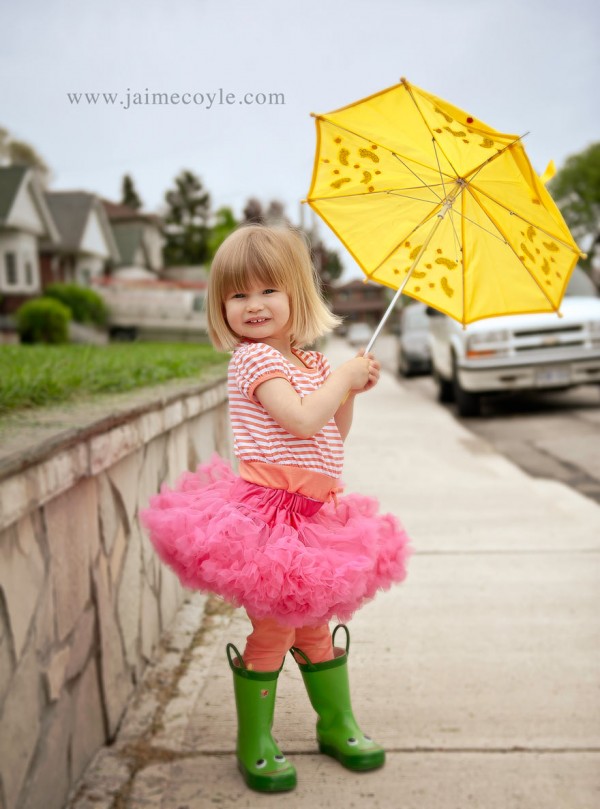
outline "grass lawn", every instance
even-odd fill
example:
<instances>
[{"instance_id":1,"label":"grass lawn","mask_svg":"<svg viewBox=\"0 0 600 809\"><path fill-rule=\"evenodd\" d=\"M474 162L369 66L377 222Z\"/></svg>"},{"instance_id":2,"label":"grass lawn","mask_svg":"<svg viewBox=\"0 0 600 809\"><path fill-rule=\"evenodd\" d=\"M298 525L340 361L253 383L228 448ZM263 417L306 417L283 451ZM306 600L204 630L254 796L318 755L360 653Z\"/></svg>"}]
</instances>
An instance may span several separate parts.
<instances>
[{"instance_id":1,"label":"grass lawn","mask_svg":"<svg viewBox=\"0 0 600 809\"><path fill-rule=\"evenodd\" d=\"M0 415L25 408L42 406L68 400L79 400L103 393L125 392L136 388L158 384L173 379L199 380L205 370L227 362L229 355L216 353L210 345L181 343L116 343L105 346L71 345L50 346L46 345L0 345Z\"/></svg>"}]
</instances>

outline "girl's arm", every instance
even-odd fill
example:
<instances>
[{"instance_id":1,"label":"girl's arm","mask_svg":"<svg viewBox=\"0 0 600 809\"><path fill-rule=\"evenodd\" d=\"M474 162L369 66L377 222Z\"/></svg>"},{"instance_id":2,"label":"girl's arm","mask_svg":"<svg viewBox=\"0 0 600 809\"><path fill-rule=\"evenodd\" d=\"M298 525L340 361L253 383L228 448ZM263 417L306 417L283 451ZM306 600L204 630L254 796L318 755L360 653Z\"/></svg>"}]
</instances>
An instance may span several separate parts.
<instances>
[{"instance_id":1,"label":"girl's arm","mask_svg":"<svg viewBox=\"0 0 600 809\"><path fill-rule=\"evenodd\" d=\"M340 406L336 412L334 418L342 439L345 440L350 430L352 423L354 402L355 396L358 391L352 391L344 402Z\"/></svg>"},{"instance_id":2,"label":"girl's arm","mask_svg":"<svg viewBox=\"0 0 600 809\"><path fill-rule=\"evenodd\" d=\"M279 377L266 380L256 388L255 395L261 404L277 423L289 432L299 438L310 438L322 429L336 414L349 392L364 389L370 379L370 359L363 357L354 357L331 374L319 389L305 397L300 397L288 381Z\"/></svg>"},{"instance_id":3,"label":"girl's arm","mask_svg":"<svg viewBox=\"0 0 600 809\"><path fill-rule=\"evenodd\" d=\"M369 378L365 387L360 390L351 391L346 400L342 402L335 415L336 424L343 440L345 440L350 430L352 424L353 416L354 401L356 394L364 392L370 389L376 385L379 379L380 369L380 364L371 353L365 354L364 349L360 349L358 356L363 356L370 360L369 369Z\"/></svg>"}]
</instances>

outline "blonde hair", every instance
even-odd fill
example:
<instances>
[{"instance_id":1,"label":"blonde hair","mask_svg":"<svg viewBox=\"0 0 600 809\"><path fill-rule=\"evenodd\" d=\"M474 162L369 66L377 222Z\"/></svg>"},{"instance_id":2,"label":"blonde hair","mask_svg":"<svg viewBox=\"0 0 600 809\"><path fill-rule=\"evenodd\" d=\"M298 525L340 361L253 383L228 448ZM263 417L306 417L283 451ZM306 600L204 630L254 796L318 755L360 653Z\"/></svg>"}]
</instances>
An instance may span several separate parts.
<instances>
[{"instance_id":1,"label":"blonde hair","mask_svg":"<svg viewBox=\"0 0 600 809\"><path fill-rule=\"evenodd\" d=\"M291 345L298 346L308 345L334 329L342 320L331 313L322 296L320 281L311 261L308 245L302 232L284 227L273 228L260 225L243 225L233 232L219 247L211 265L207 296L208 334L215 348L221 351L233 350L242 339L230 328L225 315L225 299L233 292L246 290L255 282L285 291L289 298Z\"/></svg>"}]
</instances>

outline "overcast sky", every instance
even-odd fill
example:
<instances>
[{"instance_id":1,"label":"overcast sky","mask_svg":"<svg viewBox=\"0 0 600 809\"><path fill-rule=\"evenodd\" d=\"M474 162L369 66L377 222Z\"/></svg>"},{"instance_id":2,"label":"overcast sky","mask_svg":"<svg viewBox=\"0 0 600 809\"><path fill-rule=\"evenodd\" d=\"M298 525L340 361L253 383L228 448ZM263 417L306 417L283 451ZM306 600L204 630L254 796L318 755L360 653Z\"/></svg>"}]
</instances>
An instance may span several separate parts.
<instances>
[{"instance_id":1,"label":"overcast sky","mask_svg":"<svg viewBox=\"0 0 600 809\"><path fill-rule=\"evenodd\" d=\"M181 169L188 168L199 174L212 197L214 208L229 204L239 216L248 196L284 201L291 220L298 222L299 202L308 192L315 146L315 128L309 112L328 112L398 82L401 76L505 132L530 133L524 143L534 166L541 173L552 157L559 167L567 157L600 139L600 4L595 0L413 0L329 0L225 2L214 0L104 0L100 2L22 0L1 6L0 21L3 33L0 55L0 126L34 145L51 167L54 189L86 189L117 201L123 173L131 173L147 210L160 210L165 192ZM132 104L134 93L202 93L203 104L157 106ZM72 104L67 93L117 93L115 103ZM285 104L239 104L245 93L283 93ZM330 247L339 244L324 224L320 230ZM236 95L234 104L219 103L219 91ZM357 274L344 254L348 275Z\"/></svg>"}]
</instances>

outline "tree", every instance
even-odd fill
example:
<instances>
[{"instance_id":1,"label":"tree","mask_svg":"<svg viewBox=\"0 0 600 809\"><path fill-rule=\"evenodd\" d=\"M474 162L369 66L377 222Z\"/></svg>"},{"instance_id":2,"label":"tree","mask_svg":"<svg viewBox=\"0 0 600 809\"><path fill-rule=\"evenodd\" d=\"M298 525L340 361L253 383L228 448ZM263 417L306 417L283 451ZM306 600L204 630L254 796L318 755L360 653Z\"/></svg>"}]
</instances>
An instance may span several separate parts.
<instances>
[{"instance_id":1,"label":"tree","mask_svg":"<svg viewBox=\"0 0 600 809\"><path fill-rule=\"evenodd\" d=\"M211 261L223 241L234 231L238 224L230 207L222 207L216 213L215 223L211 229L208 237L209 259Z\"/></svg>"},{"instance_id":2,"label":"tree","mask_svg":"<svg viewBox=\"0 0 600 809\"><path fill-rule=\"evenodd\" d=\"M9 131L0 126L0 165L25 165L34 168L39 179L43 187L47 187L51 177L51 173L50 169L44 160L34 147L26 142L18 140L12 137Z\"/></svg>"},{"instance_id":3,"label":"tree","mask_svg":"<svg viewBox=\"0 0 600 809\"><path fill-rule=\"evenodd\" d=\"M184 170L175 179L175 188L166 192L165 197L168 208L165 218L165 232L166 242L164 250L164 258L166 266L185 265L197 265L205 263L209 256L209 240L210 194L204 190L201 179L189 170Z\"/></svg>"},{"instance_id":4,"label":"tree","mask_svg":"<svg viewBox=\"0 0 600 809\"><path fill-rule=\"evenodd\" d=\"M272 200L269 205L264 217L265 223L269 226L275 227L279 226L290 227L291 224L285 213L285 204L278 200Z\"/></svg>"},{"instance_id":5,"label":"tree","mask_svg":"<svg viewBox=\"0 0 600 809\"><path fill-rule=\"evenodd\" d=\"M265 219L262 204L257 198L249 198L243 211L244 218L243 223L264 224Z\"/></svg>"},{"instance_id":6,"label":"tree","mask_svg":"<svg viewBox=\"0 0 600 809\"><path fill-rule=\"evenodd\" d=\"M121 204L135 210L140 210L143 206L134 184L132 177L127 173L123 178L122 183L121 200Z\"/></svg>"},{"instance_id":7,"label":"tree","mask_svg":"<svg viewBox=\"0 0 600 809\"><path fill-rule=\"evenodd\" d=\"M574 236L580 245L588 254L588 258L580 263L589 268L594 249L600 247L600 142L592 145L585 150L568 158L563 166L549 183L549 188Z\"/></svg>"},{"instance_id":8,"label":"tree","mask_svg":"<svg viewBox=\"0 0 600 809\"><path fill-rule=\"evenodd\" d=\"M334 281L340 277L343 271L343 266L337 252L327 248L322 241L318 240L311 247L311 259L322 281L324 293L328 297Z\"/></svg>"}]
</instances>

